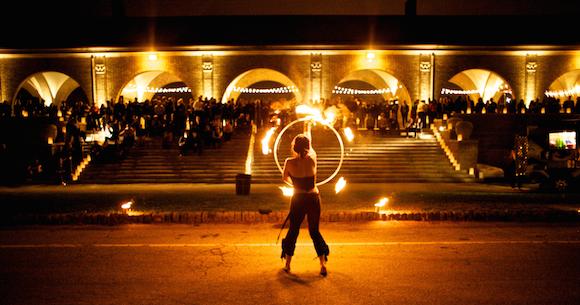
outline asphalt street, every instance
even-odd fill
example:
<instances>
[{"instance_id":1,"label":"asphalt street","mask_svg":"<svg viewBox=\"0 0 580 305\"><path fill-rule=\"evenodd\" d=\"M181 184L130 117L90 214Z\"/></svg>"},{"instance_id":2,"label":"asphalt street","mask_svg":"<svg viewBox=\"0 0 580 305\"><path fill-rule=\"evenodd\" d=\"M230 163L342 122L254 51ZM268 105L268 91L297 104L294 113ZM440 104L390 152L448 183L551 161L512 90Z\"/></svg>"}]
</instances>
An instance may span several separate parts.
<instances>
[{"instance_id":1,"label":"asphalt street","mask_svg":"<svg viewBox=\"0 0 580 305\"><path fill-rule=\"evenodd\" d=\"M324 223L320 229L331 248L328 265L329 275L325 278L318 275L318 265L307 230L301 230L291 275L281 271L280 246L275 244L280 225L127 225L114 227L92 226L3 228L0 232L0 304L580 304L580 224L569 224L446 222L377 222L362 223Z\"/></svg>"}]
</instances>

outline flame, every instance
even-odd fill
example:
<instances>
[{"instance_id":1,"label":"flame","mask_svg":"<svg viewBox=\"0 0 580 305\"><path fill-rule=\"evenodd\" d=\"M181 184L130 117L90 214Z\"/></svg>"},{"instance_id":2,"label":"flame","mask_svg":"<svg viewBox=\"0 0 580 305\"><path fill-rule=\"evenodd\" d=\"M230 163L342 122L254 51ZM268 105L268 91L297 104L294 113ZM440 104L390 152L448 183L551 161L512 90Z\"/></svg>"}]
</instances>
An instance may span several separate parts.
<instances>
[{"instance_id":1,"label":"flame","mask_svg":"<svg viewBox=\"0 0 580 305\"><path fill-rule=\"evenodd\" d=\"M309 106L307 105L301 104L303 105L298 105L295 110L296 114L305 114L310 115L317 118L322 118L322 114L321 114L320 110L317 109Z\"/></svg>"},{"instance_id":2,"label":"flame","mask_svg":"<svg viewBox=\"0 0 580 305\"><path fill-rule=\"evenodd\" d=\"M263 139L261 140L262 148L262 153L265 155L269 154L271 150L270 151L269 144L270 140L272 136L276 129L276 127L271 127L267 132Z\"/></svg>"},{"instance_id":3,"label":"flame","mask_svg":"<svg viewBox=\"0 0 580 305\"><path fill-rule=\"evenodd\" d=\"M284 197L289 197L293 196L294 190L292 187L282 186L279 187L279 188L282 192Z\"/></svg>"},{"instance_id":4,"label":"flame","mask_svg":"<svg viewBox=\"0 0 580 305\"><path fill-rule=\"evenodd\" d=\"M343 131L346 137L349 142L352 142L354 138L354 135L350 127L348 127L343 130Z\"/></svg>"},{"instance_id":5,"label":"flame","mask_svg":"<svg viewBox=\"0 0 580 305\"><path fill-rule=\"evenodd\" d=\"M384 198L381 198L378 202L373 205L376 207L384 207L389 201L390 200L386 197L382 197Z\"/></svg>"},{"instance_id":6,"label":"flame","mask_svg":"<svg viewBox=\"0 0 580 305\"><path fill-rule=\"evenodd\" d=\"M330 108L329 108L324 112L325 120L323 120L329 124L334 122L336 117L336 113Z\"/></svg>"},{"instance_id":7,"label":"flame","mask_svg":"<svg viewBox=\"0 0 580 305\"><path fill-rule=\"evenodd\" d=\"M334 121L336 117L336 115L333 110L328 110L324 112L324 117L323 115L319 109L307 105L301 104L303 105L298 105L295 110L296 114L304 114L316 121L318 121L322 123L327 125L331 125Z\"/></svg>"},{"instance_id":8,"label":"flame","mask_svg":"<svg viewBox=\"0 0 580 305\"><path fill-rule=\"evenodd\" d=\"M126 210L130 209L133 203L132 201L129 201L121 205L121 208L125 210Z\"/></svg>"},{"instance_id":9,"label":"flame","mask_svg":"<svg viewBox=\"0 0 580 305\"><path fill-rule=\"evenodd\" d=\"M335 193L339 193L346 185L346 180L342 177L341 176L335 185Z\"/></svg>"}]
</instances>

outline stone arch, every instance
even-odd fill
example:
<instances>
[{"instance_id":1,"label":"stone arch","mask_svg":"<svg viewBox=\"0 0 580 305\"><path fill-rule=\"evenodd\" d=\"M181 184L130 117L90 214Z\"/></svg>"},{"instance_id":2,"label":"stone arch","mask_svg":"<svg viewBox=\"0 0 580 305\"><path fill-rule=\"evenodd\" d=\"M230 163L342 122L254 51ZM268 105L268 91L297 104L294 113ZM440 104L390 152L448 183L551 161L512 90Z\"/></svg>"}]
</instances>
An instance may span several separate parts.
<instances>
[{"instance_id":1,"label":"stone arch","mask_svg":"<svg viewBox=\"0 0 580 305\"><path fill-rule=\"evenodd\" d=\"M354 81L359 81L367 84L377 90L385 89L383 93L379 92L380 96L387 101L397 100L401 106L404 101L411 107L413 102L406 86L393 75L385 70L377 69L363 69L350 72L340 80L334 88L333 94L340 94L337 89L342 84ZM401 113L401 107L398 108L397 122L399 127L403 128L403 121ZM349 88L353 90L358 88Z\"/></svg>"},{"instance_id":2,"label":"stone arch","mask_svg":"<svg viewBox=\"0 0 580 305\"><path fill-rule=\"evenodd\" d=\"M389 92L381 94L385 100L396 99L400 101L407 101L408 103L412 103L408 88L393 75L386 71L378 69L363 69L350 72L337 83L337 87L342 83L353 81L361 81L366 83L377 89L389 89Z\"/></svg>"},{"instance_id":3,"label":"stone arch","mask_svg":"<svg viewBox=\"0 0 580 305\"><path fill-rule=\"evenodd\" d=\"M566 99L568 96L572 96L572 99L575 99L580 96L580 69L576 69L565 73L552 82L548 89L546 93L551 92L554 97Z\"/></svg>"},{"instance_id":4,"label":"stone arch","mask_svg":"<svg viewBox=\"0 0 580 305\"><path fill-rule=\"evenodd\" d=\"M247 88L256 83L269 81L278 83L284 85L282 86L297 88L296 84L286 75L276 70L264 68L256 68L244 72L237 76L227 87L222 97L222 103L227 103L228 100L232 99L237 100L241 93L234 90L235 87L242 88ZM300 104L302 100L302 95L298 89L294 93L297 104Z\"/></svg>"},{"instance_id":5,"label":"stone arch","mask_svg":"<svg viewBox=\"0 0 580 305\"><path fill-rule=\"evenodd\" d=\"M64 99L65 101L73 91L81 87L79 83L71 77L63 73L54 71L46 71L32 74L22 81L15 92L12 100L14 105L20 90L24 89L28 91L30 94L43 100L45 105L48 106L54 103L58 106Z\"/></svg>"},{"instance_id":6,"label":"stone arch","mask_svg":"<svg viewBox=\"0 0 580 305\"><path fill-rule=\"evenodd\" d=\"M469 95L471 99L476 102L481 97L484 102L494 98L495 102L499 100L505 92L510 92L510 93L514 99L511 85L501 76L497 73L486 69L468 69L455 74L448 82L457 86L463 90L473 90L478 92Z\"/></svg>"},{"instance_id":7,"label":"stone arch","mask_svg":"<svg viewBox=\"0 0 580 305\"><path fill-rule=\"evenodd\" d=\"M137 98L139 102L152 99L156 92L147 89L158 88L162 88L173 83L185 83L187 88L184 93L189 93L193 98L191 87L181 79L174 74L166 71L158 70L150 70L137 73L134 77L123 85L116 97L114 102L118 101L121 95L126 100L133 100Z\"/></svg>"}]
</instances>

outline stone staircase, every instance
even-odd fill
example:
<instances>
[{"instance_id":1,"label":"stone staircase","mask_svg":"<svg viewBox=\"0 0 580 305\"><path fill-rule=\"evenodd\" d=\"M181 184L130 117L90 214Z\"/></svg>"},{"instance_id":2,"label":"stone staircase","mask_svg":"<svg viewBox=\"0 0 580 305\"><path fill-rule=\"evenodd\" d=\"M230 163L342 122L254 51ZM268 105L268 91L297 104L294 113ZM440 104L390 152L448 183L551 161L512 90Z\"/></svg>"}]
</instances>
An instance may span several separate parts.
<instances>
[{"instance_id":1,"label":"stone staircase","mask_svg":"<svg viewBox=\"0 0 580 305\"><path fill-rule=\"evenodd\" d=\"M365 131L358 132L353 143L345 142L345 158L341 170L333 181L342 176L350 183L413 182L471 182L476 181L464 172L455 171L443 151L430 132L426 130L423 133L424 137L420 139L375 134ZM318 157L318 182L331 175L338 165L340 157L338 141L331 131L314 128L313 133L313 145ZM252 170L252 183L281 183L281 174L275 164L273 154L265 155L261 153L260 141L257 140L256 152ZM289 156L291 138L301 131L297 129L286 131L281 142L278 156L282 167L285 158ZM287 138L286 133L290 134Z\"/></svg>"},{"instance_id":2,"label":"stone staircase","mask_svg":"<svg viewBox=\"0 0 580 305\"><path fill-rule=\"evenodd\" d=\"M78 182L86 184L158 183L235 183L236 174L244 172L245 164L250 136L249 131L237 131L230 141L224 142L220 148L212 148L206 147L201 155L191 152L183 156L179 155L180 151L176 143L170 148L162 148L162 139L158 137L149 138L143 146L135 144L129 151L124 159L116 162L92 162L81 174Z\"/></svg>"}]
</instances>

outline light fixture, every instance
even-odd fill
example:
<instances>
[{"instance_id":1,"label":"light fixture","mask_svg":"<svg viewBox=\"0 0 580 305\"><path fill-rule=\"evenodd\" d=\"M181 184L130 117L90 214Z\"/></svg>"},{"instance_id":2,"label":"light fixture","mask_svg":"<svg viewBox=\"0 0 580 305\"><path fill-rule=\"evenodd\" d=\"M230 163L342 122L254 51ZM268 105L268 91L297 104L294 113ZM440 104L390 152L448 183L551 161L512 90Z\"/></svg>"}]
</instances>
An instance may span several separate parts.
<instances>
[{"instance_id":1,"label":"light fixture","mask_svg":"<svg viewBox=\"0 0 580 305\"><path fill-rule=\"evenodd\" d=\"M148 55L148 59L151 61L156 61L158 59L158 55L155 53L151 53Z\"/></svg>"}]
</instances>

